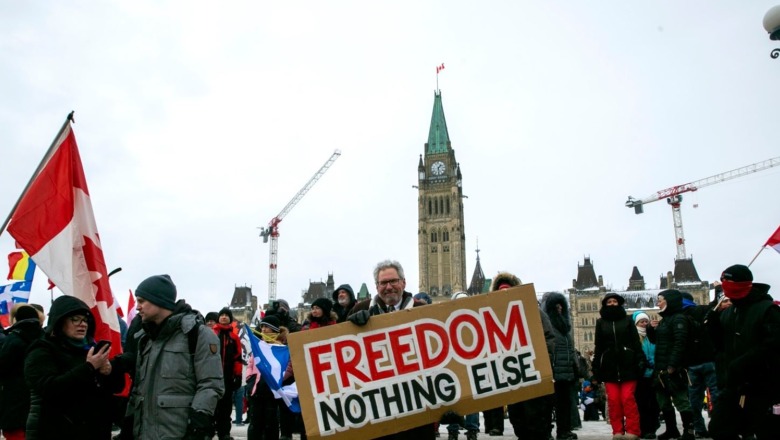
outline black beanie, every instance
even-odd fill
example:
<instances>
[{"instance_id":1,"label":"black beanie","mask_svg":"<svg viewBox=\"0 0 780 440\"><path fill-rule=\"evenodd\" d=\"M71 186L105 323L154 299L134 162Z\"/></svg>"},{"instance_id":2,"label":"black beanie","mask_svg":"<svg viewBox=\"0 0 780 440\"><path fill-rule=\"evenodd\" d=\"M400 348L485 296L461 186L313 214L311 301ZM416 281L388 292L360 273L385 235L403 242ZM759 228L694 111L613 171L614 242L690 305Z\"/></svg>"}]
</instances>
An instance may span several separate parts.
<instances>
[{"instance_id":1,"label":"black beanie","mask_svg":"<svg viewBox=\"0 0 780 440\"><path fill-rule=\"evenodd\" d=\"M144 299L162 308L169 310L174 310L177 294L177 290L169 275L165 274L152 276L141 282L137 288L135 293L136 297Z\"/></svg>"},{"instance_id":2,"label":"black beanie","mask_svg":"<svg viewBox=\"0 0 780 440\"><path fill-rule=\"evenodd\" d=\"M724 270L721 276L721 280L727 280L735 282L753 281L753 277L752 273L748 267L740 264L736 264L738 265L733 265Z\"/></svg>"},{"instance_id":3,"label":"black beanie","mask_svg":"<svg viewBox=\"0 0 780 440\"><path fill-rule=\"evenodd\" d=\"M277 332L280 332L281 322L277 316L273 315L266 315L262 320L259 327L266 326Z\"/></svg>"},{"instance_id":4,"label":"black beanie","mask_svg":"<svg viewBox=\"0 0 780 440\"><path fill-rule=\"evenodd\" d=\"M231 310L227 307L223 307L219 312L219 316L223 315L227 315L229 318L231 323L232 323L234 319Z\"/></svg>"},{"instance_id":5,"label":"black beanie","mask_svg":"<svg viewBox=\"0 0 780 440\"><path fill-rule=\"evenodd\" d=\"M601 303L603 307L606 307L606 304L607 300L611 298L615 298L618 302L618 306L622 306L626 302L625 301L624 297L616 293L612 292L606 294Z\"/></svg>"},{"instance_id":6,"label":"black beanie","mask_svg":"<svg viewBox=\"0 0 780 440\"><path fill-rule=\"evenodd\" d=\"M16 310L13 317L17 322L27 319L34 319L38 320L39 316L36 309L28 305L20 305Z\"/></svg>"},{"instance_id":7,"label":"black beanie","mask_svg":"<svg viewBox=\"0 0 780 440\"><path fill-rule=\"evenodd\" d=\"M211 321L218 322L219 316L220 315L216 312L208 312L205 317L205 321L207 322Z\"/></svg>"},{"instance_id":8,"label":"black beanie","mask_svg":"<svg viewBox=\"0 0 780 440\"><path fill-rule=\"evenodd\" d=\"M326 298L317 298L312 304L312 306L316 306L322 309L324 318L329 318L332 310L333 305L332 301Z\"/></svg>"}]
</instances>

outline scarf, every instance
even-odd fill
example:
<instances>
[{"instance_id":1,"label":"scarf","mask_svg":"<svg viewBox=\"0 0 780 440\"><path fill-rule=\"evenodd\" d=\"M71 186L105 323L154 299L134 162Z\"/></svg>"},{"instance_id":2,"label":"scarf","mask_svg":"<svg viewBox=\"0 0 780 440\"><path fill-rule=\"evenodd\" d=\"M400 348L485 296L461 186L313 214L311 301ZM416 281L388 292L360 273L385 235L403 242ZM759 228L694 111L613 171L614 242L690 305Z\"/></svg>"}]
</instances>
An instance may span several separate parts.
<instances>
[{"instance_id":1,"label":"scarf","mask_svg":"<svg viewBox=\"0 0 780 440\"><path fill-rule=\"evenodd\" d=\"M723 279L722 283L723 291L725 296L733 300L738 300L744 298L748 295L751 290L753 285L751 281L742 281L738 282Z\"/></svg>"}]
</instances>

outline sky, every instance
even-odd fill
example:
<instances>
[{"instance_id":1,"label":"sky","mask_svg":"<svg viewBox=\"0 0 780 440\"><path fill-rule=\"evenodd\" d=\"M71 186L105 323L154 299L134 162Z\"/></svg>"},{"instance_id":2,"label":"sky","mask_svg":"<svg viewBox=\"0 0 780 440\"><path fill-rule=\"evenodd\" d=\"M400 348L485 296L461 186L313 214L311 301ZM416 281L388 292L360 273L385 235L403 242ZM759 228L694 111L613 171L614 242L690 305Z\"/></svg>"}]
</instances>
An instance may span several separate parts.
<instances>
[{"instance_id":1,"label":"sky","mask_svg":"<svg viewBox=\"0 0 780 440\"><path fill-rule=\"evenodd\" d=\"M627 196L643 198L668 187L698 180L780 155L776 113L780 89L780 60L768 56L775 45L761 26L764 15L778 0L655 1L417 1L175 2L143 1L99 1L1 3L0 136L0 212L5 219L69 112L76 111L74 126L108 269L123 268L110 282L122 307L130 291L149 275L169 273L183 298L203 312L227 306L235 286L250 286L262 304L268 300L269 248L258 235L338 148L343 154L279 225L278 296L296 305L309 284L334 276L336 284L367 285L373 293L373 265L389 257L404 264L408 291L418 291L417 222L417 164L427 139L436 86L435 66L446 64L438 79L449 133L463 176L468 283L474 270L477 248L487 278L506 269L541 291L567 290L586 256L609 288L624 290L635 265L651 290L673 265L676 252L671 208L663 200L645 206L642 216L625 207ZM780 166L683 195L682 216L687 250L703 280L714 281L729 264L748 263L780 224ZM775 285L773 296L780 299L780 254L767 248L751 266L756 280ZM37 272L30 301L49 304L45 275ZM15 250L11 236L0 234L0 253Z\"/></svg>"}]
</instances>

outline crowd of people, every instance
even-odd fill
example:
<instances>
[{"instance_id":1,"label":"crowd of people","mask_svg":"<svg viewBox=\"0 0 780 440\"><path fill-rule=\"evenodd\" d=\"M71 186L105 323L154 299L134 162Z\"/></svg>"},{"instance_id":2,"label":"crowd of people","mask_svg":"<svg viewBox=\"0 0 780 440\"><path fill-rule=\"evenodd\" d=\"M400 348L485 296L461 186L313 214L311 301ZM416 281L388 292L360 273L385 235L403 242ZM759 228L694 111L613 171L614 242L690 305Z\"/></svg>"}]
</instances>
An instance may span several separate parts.
<instances>
[{"instance_id":1,"label":"crowd of people","mask_svg":"<svg viewBox=\"0 0 780 440\"><path fill-rule=\"evenodd\" d=\"M203 316L177 295L176 286L168 275L155 275L141 282L135 292L138 314L126 330L122 354L110 359L110 346L94 340L95 320L86 304L73 296L61 296L52 302L47 319L38 305L18 304L12 310L12 325L0 334L0 429L6 439L110 439L118 426L116 440L173 438L230 440L231 426L248 424L248 439L290 440L294 432L307 439L300 414L292 411L261 377L251 357L248 362L234 317L229 307ZM754 282L749 268L737 264L724 270L716 286L716 297L710 304L696 305L690 294L669 288L657 294L658 321L643 311L626 312L624 298L615 292L604 295L595 328L594 351L583 356L575 349L568 301L562 293L545 293L538 305L553 381L553 393L483 411L485 434L503 436L505 414L519 440L577 439L575 431L582 423L607 418L615 439L780 439L780 309L768 294L769 286ZM309 331L345 322L364 327L373 316L432 304L427 293L408 293L402 264L388 259L377 264L373 274L377 295L358 301L350 285L340 285L329 298L317 298L300 324L291 313L286 300L274 302L251 332L267 344L286 344L289 333ZM475 440L480 429L479 413L461 415L451 411L421 426L381 437L385 440L408 439L432 440L439 436L439 424L447 425L448 440L457 440L462 430L469 440ZM491 292L522 285L519 277L503 271L493 278ZM296 381L291 364L284 373L283 385ZM708 427L702 414L705 402L711 410ZM666 431L656 435L662 420Z\"/></svg>"}]
</instances>

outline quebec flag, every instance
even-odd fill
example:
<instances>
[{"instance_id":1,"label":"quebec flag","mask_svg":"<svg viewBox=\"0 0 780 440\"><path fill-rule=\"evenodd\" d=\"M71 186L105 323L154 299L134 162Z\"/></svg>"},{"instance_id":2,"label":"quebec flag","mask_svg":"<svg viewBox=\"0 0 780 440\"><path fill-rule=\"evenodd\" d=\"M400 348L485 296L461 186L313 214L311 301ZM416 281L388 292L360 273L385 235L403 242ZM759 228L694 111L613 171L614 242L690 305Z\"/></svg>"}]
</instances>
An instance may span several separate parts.
<instances>
[{"instance_id":1,"label":"quebec flag","mask_svg":"<svg viewBox=\"0 0 780 440\"><path fill-rule=\"evenodd\" d=\"M250 342L252 355L256 367L259 372L261 377L278 399L282 399L292 412L300 413L301 411L296 384L285 386L282 385L284 373L290 360L289 348L285 345L268 344L256 337L247 324L245 324L245 330Z\"/></svg>"}]
</instances>

